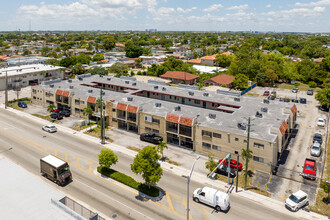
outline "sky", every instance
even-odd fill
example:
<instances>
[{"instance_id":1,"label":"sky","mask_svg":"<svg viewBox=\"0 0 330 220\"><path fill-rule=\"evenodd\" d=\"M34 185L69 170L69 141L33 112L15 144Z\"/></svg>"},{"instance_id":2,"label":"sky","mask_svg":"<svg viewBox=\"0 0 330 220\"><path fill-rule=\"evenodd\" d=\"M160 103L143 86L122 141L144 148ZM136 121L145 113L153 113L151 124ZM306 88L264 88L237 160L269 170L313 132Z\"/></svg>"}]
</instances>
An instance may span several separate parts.
<instances>
[{"instance_id":1,"label":"sky","mask_svg":"<svg viewBox=\"0 0 330 220\"><path fill-rule=\"evenodd\" d=\"M1 19L0 26L0 31L57 30L117 30L121 31L134 30L156 29L160 31L264 31L287 32L330 32L330 0L215 0L43 0L0 0L0 15Z\"/></svg>"}]
</instances>

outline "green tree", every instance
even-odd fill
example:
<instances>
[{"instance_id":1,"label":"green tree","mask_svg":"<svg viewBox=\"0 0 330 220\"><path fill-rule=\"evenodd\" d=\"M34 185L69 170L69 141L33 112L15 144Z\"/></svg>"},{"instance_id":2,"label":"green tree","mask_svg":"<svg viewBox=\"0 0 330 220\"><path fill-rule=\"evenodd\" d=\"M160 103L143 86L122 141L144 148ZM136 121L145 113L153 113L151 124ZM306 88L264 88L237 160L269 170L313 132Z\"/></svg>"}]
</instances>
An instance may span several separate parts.
<instances>
[{"instance_id":1,"label":"green tree","mask_svg":"<svg viewBox=\"0 0 330 220\"><path fill-rule=\"evenodd\" d=\"M328 202L330 202L330 183L326 183L328 182L322 180L321 184L321 188L327 193L328 193L328 197L327 198Z\"/></svg>"},{"instance_id":2,"label":"green tree","mask_svg":"<svg viewBox=\"0 0 330 220\"><path fill-rule=\"evenodd\" d=\"M80 75L85 73L86 71L86 69L82 66L83 65L79 63L77 64L74 66L73 65L72 72L74 75Z\"/></svg>"},{"instance_id":3,"label":"green tree","mask_svg":"<svg viewBox=\"0 0 330 220\"><path fill-rule=\"evenodd\" d=\"M229 56L222 54L218 54L215 59L215 63L221 67L229 67L232 61L232 57L230 56Z\"/></svg>"},{"instance_id":4,"label":"green tree","mask_svg":"<svg viewBox=\"0 0 330 220\"><path fill-rule=\"evenodd\" d=\"M32 53L30 50L26 49L26 51L25 49L22 55L24 56L28 55Z\"/></svg>"},{"instance_id":5,"label":"green tree","mask_svg":"<svg viewBox=\"0 0 330 220\"><path fill-rule=\"evenodd\" d=\"M241 90L246 88L248 87L248 83L249 79L246 75L242 74L237 74L239 75L236 75L234 80L233 82L233 86L236 88L241 89Z\"/></svg>"},{"instance_id":6,"label":"green tree","mask_svg":"<svg viewBox=\"0 0 330 220\"><path fill-rule=\"evenodd\" d=\"M56 110L56 106L53 104L51 104L47 107L47 111L50 112L52 112L55 108Z\"/></svg>"},{"instance_id":7,"label":"green tree","mask_svg":"<svg viewBox=\"0 0 330 220\"><path fill-rule=\"evenodd\" d=\"M214 159L214 157L212 153L209 153L208 155L208 159L205 163L205 165L206 169L207 169L211 172L215 169L218 164Z\"/></svg>"},{"instance_id":8,"label":"green tree","mask_svg":"<svg viewBox=\"0 0 330 220\"><path fill-rule=\"evenodd\" d=\"M124 64L120 62L117 62L115 63L110 67L109 68L110 73L114 73L119 74L123 73L125 69L126 71L127 67L125 64Z\"/></svg>"},{"instance_id":9,"label":"green tree","mask_svg":"<svg viewBox=\"0 0 330 220\"><path fill-rule=\"evenodd\" d=\"M99 155L98 153L98 158L100 166L105 166L103 167L109 168L114 164L116 164L118 160L118 158L111 149L107 148L103 148L100 153Z\"/></svg>"},{"instance_id":10,"label":"green tree","mask_svg":"<svg viewBox=\"0 0 330 220\"><path fill-rule=\"evenodd\" d=\"M96 68L92 68L87 71L87 73L89 73L93 75L108 75L108 70L104 68L98 67L94 67Z\"/></svg>"},{"instance_id":11,"label":"green tree","mask_svg":"<svg viewBox=\"0 0 330 220\"><path fill-rule=\"evenodd\" d=\"M93 112L92 108L88 106L89 107L84 108L83 113L84 116L88 116L88 123L90 126L90 131L91 129L90 117L92 116Z\"/></svg>"},{"instance_id":12,"label":"green tree","mask_svg":"<svg viewBox=\"0 0 330 220\"><path fill-rule=\"evenodd\" d=\"M112 36L110 36L106 38L103 40L103 45L106 50L110 50L114 48L116 43L115 38Z\"/></svg>"},{"instance_id":13,"label":"green tree","mask_svg":"<svg viewBox=\"0 0 330 220\"><path fill-rule=\"evenodd\" d=\"M132 46L126 47L125 46L126 53L126 57L132 58L136 58L142 55L143 53L143 48L141 46L133 45Z\"/></svg>"},{"instance_id":14,"label":"green tree","mask_svg":"<svg viewBox=\"0 0 330 220\"><path fill-rule=\"evenodd\" d=\"M95 63L96 62L99 61L104 60L104 55L101 53L97 54L95 54L92 59Z\"/></svg>"},{"instance_id":15,"label":"green tree","mask_svg":"<svg viewBox=\"0 0 330 220\"><path fill-rule=\"evenodd\" d=\"M249 150L247 154L247 149L243 148L242 147L242 152L241 153L243 161L244 160L245 160L247 156L248 158L248 163L249 161L252 157L253 152L250 150Z\"/></svg>"},{"instance_id":16,"label":"green tree","mask_svg":"<svg viewBox=\"0 0 330 220\"><path fill-rule=\"evenodd\" d=\"M156 146L157 152L161 154L163 159L164 157L163 153L164 149L168 149L168 147L166 143L162 141L160 141Z\"/></svg>"},{"instance_id":17,"label":"green tree","mask_svg":"<svg viewBox=\"0 0 330 220\"><path fill-rule=\"evenodd\" d=\"M142 66L143 59L141 58L137 58L139 59L135 59L135 65L137 68L141 68Z\"/></svg>"},{"instance_id":18,"label":"green tree","mask_svg":"<svg viewBox=\"0 0 330 220\"><path fill-rule=\"evenodd\" d=\"M150 184L155 184L160 181L162 174L163 176L163 171L158 161L160 159L160 155L158 154L155 146L146 146L136 155L132 164L131 165L131 170L136 174L142 174L142 178L144 179L146 184L150 186Z\"/></svg>"},{"instance_id":19,"label":"green tree","mask_svg":"<svg viewBox=\"0 0 330 220\"><path fill-rule=\"evenodd\" d=\"M318 91L315 97L316 100L318 100L321 106L326 106L324 107L330 108L330 88L328 87L327 87L323 89L319 91Z\"/></svg>"}]
</instances>

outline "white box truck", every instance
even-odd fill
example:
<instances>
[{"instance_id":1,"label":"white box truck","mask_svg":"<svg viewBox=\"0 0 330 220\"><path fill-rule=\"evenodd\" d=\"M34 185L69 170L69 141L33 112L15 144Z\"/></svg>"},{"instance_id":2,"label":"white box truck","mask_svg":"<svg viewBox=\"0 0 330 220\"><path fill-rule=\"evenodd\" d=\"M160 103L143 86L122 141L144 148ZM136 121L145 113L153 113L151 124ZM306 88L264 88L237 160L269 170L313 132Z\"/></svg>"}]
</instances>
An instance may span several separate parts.
<instances>
[{"instance_id":1,"label":"white box truck","mask_svg":"<svg viewBox=\"0 0 330 220\"><path fill-rule=\"evenodd\" d=\"M64 185L72 180L72 176L68 163L52 155L49 155L45 157L40 159L40 172L48 178L58 184L63 186Z\"/></svg>"},{"instance_id":2,"label":"white box truck","mask_svg":"<svg viewBox=\"0 0 330 220\"><path fill-rule=\"evenodd\" d=\"M198 203L200 202L209 205L213 207L218 211L228 211L230 207L230 203L229 196L227 193L219 191L219 190L208 187L203 187L205 188L199 188L194 191L193 196L193 200Z\"/></svg>"}]
</instances>

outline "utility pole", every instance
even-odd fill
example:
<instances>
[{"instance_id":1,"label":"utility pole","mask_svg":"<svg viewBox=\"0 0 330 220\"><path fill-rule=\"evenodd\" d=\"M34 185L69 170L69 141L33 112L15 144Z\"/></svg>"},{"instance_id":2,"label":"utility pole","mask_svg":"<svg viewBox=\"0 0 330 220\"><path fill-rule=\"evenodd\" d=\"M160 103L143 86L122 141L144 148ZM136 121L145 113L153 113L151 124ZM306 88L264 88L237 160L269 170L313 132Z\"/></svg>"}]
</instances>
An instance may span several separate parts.
<instances>
[{"instance_id":1,"label":"utility pole","mask_svg":"<svg viewBox=\"0 0 330 220\"><path fill-rule=\"evenodd\" d=\"M105 144L104 137L104 129L103 114L103 101L102 97L103 93L102 88L101 86L100 93L100 109L101 125L101 144Z\"/></svg>"},{"instance_id":2,"label":"utility pole","mask_svg":"<svg viewBox=\"0 0 330 220\"><path fill-rule=\"evenodd\" d=\"M6 73L5 82L6 80L5 84L6 82L5 91L5 109L7 109L8 101L8 81L7 70Z\"/></svg>"},{"instance_id":3,"label":"utility pole","mask_svg":"<svg viewBox=\"0 0 330 220\"><path fill-rule=\"evenodd\" d=\"M236 192L238 192L238 176L239 172L238 174L239 170L238 171L239 163L239 154L237 154L237 164L236 162L237 169L236 182Z\"/></svg>"},{"instance_id":4,"label":"utility pole","mask_svg":"<svg viewBox=\"0 0 330 220\"><path fill-rule=\"evenodd\" d=\"M244 190L246 190L247 186L247 179L248 167L248 163L249 157L248 159L249 153L249 148L250 132L250 116L248 119L248 128L247 139L247 143L246 156L245 154L246 160L246 166L245 179L245 183Z\"/></svg>"},{"instance_id":5,"label":"utility pole","mask_svg":"<svg viewBox=\"0 0 330 220\"><path fill-rule=\"evenodd\" d=\"M194 168L195 164L200 157L199 155L196 157L190 172L190 175L186 177L187 179L187 206L186 204L187 208L186 212L187 212L186 216L187 220L189 220L189 210L190 212L189 205L189 185L190 181Z\"/></svg>"}]
</instances>

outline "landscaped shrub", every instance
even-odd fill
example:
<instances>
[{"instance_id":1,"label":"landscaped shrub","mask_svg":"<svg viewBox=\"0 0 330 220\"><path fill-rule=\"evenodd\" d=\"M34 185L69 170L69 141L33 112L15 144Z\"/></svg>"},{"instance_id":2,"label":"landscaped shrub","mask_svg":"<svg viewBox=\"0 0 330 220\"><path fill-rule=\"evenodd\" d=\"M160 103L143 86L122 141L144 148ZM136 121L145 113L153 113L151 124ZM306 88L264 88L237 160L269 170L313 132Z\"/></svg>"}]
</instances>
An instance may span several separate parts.
<instances>
[{"instance_id":1,"label":"landscaped shrub","mask_svg":"<svg viewBox=\"0 0 330 220\"><path fill-rule=\"evenodd\" d=\"M9 104L14 103L20 101L31 101L31 98L25 97L24 98L16 99L8 101Z\"/></svg>"},{"instance_id":2,"label":"landscaped shrub","mask_svg":"<svg viewBox=\"0 0 330 220\"><path fill-rule=\"evenodd\" d=\"M159 194L159 189L153 186L150 186L150 187L145 184L144 184L133 179L133 178L113 169L104 167L103 166L99 166L97 169L97 171L103 175L107 176L130 187L135 189L143 193L153 197L157 197Z\"/></svg>"},{"instance_id":3,"label":"landscaped shrub","mask_svg":"<svg viewBox=\"0 0 330 220\"><path fill-rule=\"evenodd\" d=\"M312 88L316 88L317 87L317 83L313 81L310 81L309 83L309 87Z\"/></svg>"}]
</instances>

